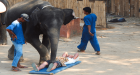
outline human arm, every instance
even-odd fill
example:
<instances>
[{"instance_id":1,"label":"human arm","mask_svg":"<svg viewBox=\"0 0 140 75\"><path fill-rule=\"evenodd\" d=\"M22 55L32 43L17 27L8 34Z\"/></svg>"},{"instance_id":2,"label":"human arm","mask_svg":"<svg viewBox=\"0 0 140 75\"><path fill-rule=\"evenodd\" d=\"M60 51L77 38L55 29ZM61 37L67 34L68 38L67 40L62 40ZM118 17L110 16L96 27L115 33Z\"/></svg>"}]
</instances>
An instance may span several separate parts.
<instances>
[{"instance_id":1,"label":"human arm","mask_svg":"<svg viewBox=\"0 0 140 75\"><path fill-rule=\"evenodd\" d=\"M91 25L88 25L88 31L91 36L93 36L95 35L91 33Z\"/></svg>"},{"instance_id":2,"label":"human arm","mask_svg":"<svg viewBox=\"0 0 140 75\"><path fill-rule=\"evenodd\" d=\"M93 32L92 34L91 31L91 24L88 18L86 16L84 19L85 25L87 25L89 34L92 36L94 36Z\"/></svg>"},{"instance_id":3,"label":"human arm","mask_svg":"<svg viewBox=\"0 0 140 75\"><path fill-rule=\"evenodd\" d=\"M7 30L9 34L12 35L11 37L14 42L15 37L17 40L17 37L15 33L13 31L16 26L16 23L13 23L7 27L6 30L6 32Z\"/></svg>"},{"instance_id":4,"label":"human arm","mask_svg":"<svg viewBox=\"0 0 140 75\"><path fill-rule=\"evenodd\" d=\"M17 40L17 36L9 29L7 29L5 30L9 32L8 33L12 35L12 39L14 42L15 37Z\"/></svg>"},{"instance_id":5,"label":"human arm","mask_svg":"<svg viewBox=\"0 0 140 75\"><path fill-rule=\"evenodd\" d=\"M27 44L27 41L25 39L25 44Z\"/></svg>"}]
</instances>

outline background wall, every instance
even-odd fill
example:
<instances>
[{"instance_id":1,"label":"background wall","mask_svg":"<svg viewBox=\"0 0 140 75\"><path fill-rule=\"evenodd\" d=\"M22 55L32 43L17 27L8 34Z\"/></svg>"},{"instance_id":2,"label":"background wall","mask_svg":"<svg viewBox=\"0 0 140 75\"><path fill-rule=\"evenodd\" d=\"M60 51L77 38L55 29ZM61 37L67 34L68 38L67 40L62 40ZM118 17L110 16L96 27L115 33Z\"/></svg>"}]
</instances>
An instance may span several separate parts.
<instances>
[{"instance_id":1,"label":"background wall","mask_svg":"<svg viewBox=\"0 0 140 75\"><path fill-rule=\"evenodd\" d=\"M49 2L55 7L62 8L62 9L66 8L70 8L73 9L77 17L83 18L85 15L83 13L83 8L88 6L89 7L93 8L92 9L92 13L95 13L97 15L98 19L96 24L99 26L106 27L106 16L105 11L106 13L105 8L105 1L104 0L100 1L102 0L45 0L43 1L48 1ZM8 0L10 5L11 6L19 2L24 1L22 0Z\"/></svg>"},{"instance_id":2,"label":"background wall","mask_svg":"<svg viewBox=\"0 0 140 75\"><path fill-rule=\"evenodd\" d=\"M107 0L106 3L107 1L106 5L107 3L106 7L107 5L106 9L109 10L106 12L113 14L127 17L140 17L140 0Z\"/></svg>"}]
</instances>

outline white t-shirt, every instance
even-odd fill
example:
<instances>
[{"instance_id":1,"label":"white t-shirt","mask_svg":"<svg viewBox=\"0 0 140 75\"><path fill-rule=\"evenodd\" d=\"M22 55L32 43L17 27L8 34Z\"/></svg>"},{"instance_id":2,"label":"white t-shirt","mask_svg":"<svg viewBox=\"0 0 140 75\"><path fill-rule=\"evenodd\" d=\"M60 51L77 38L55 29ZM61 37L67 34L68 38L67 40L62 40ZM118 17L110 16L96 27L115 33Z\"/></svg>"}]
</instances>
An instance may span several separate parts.
<instances>
[{"instance_id":1,"label":"white t-shirt","mask_svg":"<svg viewBox=\"0 0 140 75\"><path fill-rule=\"evenodd\" d=\"M69 61L64 63L65 65L74 63L79 60L79 57L76 58L78 59L75 59L67 57Z\"/></svg>"},{"instance_id":2,"label":"white t-shirt","mask_svg":"<svg viewBox=\"0 0 140 75\"><path fill-rule=\"evenodd\" d=\"M6 12L6 7L1 1L0 4L0 13Z\"/></svg>"}]
</instances>

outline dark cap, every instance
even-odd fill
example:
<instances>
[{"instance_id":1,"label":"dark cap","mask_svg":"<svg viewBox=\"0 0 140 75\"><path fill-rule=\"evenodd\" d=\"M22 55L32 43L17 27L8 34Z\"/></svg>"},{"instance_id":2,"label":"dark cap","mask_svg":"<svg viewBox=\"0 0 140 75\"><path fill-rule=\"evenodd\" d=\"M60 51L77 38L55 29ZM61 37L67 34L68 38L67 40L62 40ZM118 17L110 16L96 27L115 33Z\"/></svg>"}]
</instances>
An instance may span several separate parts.
<instances>
[{"instance_id":1,"label":"dark cap","mask_svg":"<svg viewBox=\"0 0 140 75\"><path fill-rule=\"evenodd\" d=\"M27 14L23 13L23 15L22 13L20 17L23 17L24 20L28 22L29 22L29 16Z\"/></svg>"}]
</instances>

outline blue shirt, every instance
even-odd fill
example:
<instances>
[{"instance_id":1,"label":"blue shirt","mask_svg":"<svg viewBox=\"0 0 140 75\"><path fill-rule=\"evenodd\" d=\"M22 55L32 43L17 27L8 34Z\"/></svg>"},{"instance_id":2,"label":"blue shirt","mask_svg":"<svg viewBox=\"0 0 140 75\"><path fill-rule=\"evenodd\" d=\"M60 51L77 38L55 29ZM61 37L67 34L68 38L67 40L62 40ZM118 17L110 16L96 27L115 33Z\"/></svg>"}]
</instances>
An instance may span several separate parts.
<instances>
[{"instance_id":1,"label":"blue shirt","mask_svg":"<svg viewBox=\"0 0 140 75\"><path fill-rule=\"evenodd\" d=\"M11 25L10 25L5 29L8 29L12 31L17 37L17 40L15 37L14 42L16 42L18 44L25 44L25 41L23 32L22 28L22 24L20 23L16 20L14 21L13 21ZM11 39L13 42L12 38Z\"/></svg>"},{"instance_id":2,"label":"blue shirt","mask_svg":"<svg viewBox=\"0 0 140 75\"><path fill-rule=\"evenodd\" d=\"M86 30L87 32L88 30L88 25L91 25L91 33L95 34L94 33L96 32L96 28L95 25L96 27L97 16L94 14L93 13L86 15L84 18L84 23L85 23L84 27Z\"/></svg>"}]
</instances>

